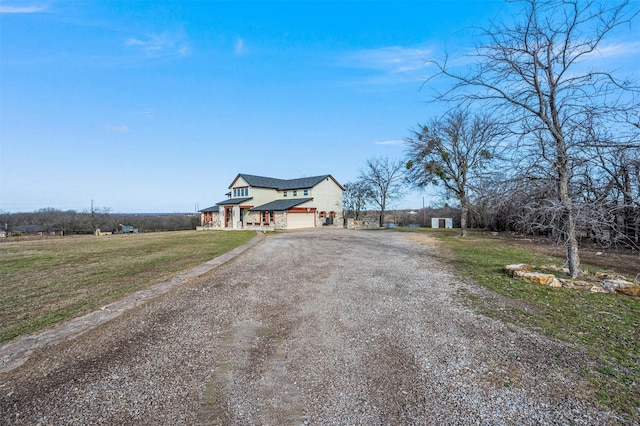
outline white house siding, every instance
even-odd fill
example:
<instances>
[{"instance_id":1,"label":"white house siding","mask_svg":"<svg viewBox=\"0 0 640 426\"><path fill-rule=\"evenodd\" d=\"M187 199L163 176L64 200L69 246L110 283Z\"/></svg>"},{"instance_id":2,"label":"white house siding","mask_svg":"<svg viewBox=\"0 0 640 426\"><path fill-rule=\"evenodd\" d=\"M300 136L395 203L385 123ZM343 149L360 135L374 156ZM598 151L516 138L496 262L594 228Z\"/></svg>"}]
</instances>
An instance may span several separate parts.
<instances>
[{"instance_id":1,"label":"white house siding","mask_svg":"<svg viewBox=\"0 0 640 426\"><path fill-rule=\"evenodd\" d=\"M255 207L268 203L280 197L276 189L263 188L249 187L249 197L253 197L252 199L246 202L246 204L250 204Z\"/></svg>"},{"instance_id":2,"label":"white house siding","mask_svg":"<svg viewBox=\"0 0 640 426\"><path fill-rule=\"evenodd\" d=\"M327 178L316 185L312 190L311 196L314 198L313 205L317 210L316 214L322 211L326 212L328 214L332 211L336 213L334 221L334 224L341 225L343 219L342 194L343 192L337 184L331 178ZM319 219L316 226L322 226L323 219Z\"/></svg>"}]
</instances>

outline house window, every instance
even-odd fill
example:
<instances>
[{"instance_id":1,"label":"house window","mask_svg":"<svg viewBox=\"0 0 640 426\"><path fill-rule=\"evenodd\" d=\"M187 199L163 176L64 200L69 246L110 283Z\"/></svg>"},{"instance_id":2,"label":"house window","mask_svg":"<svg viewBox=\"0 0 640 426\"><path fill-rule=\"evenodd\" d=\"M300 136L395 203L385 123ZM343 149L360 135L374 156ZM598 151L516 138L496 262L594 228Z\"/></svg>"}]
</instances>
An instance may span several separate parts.
<instances>
[{"instance_id":1,"label":"house window","mask_svg":"<svg viewBox=\"0 0 640 426\"><path fill-rule=\"evenodd\" d=\"M233 190L233 194L234 198L239 197L243 197L248 196L248 188L246 187L244 188L234 188Z\"/></svg>"},{"instance_id":2,"label":"house window","mask_svg":"<svg viewBox=\"0 0 640 426\"><path fill-rule=\"evenodd\" d=\"M297 190L294 190L293 193L293 197L297 197Z\"/></svg>"},{"instance_id":3,"label":"house window","mask_svg":"<svg viewBox=\"0 0 640 426\"><path fill-rule=\"evenodd\" d=\"M330 213L329 211L329 216L327 216L335 219L336 217L336 212L332 211Z\"/></svg>"},{"instance_id":4,"label":"house window","mask_svg":"<svg viewBox=\"0 0 640 426\"><path fill-rule=\"evenodd\" d=\"M308 189L304 189L303 192L303 194L305 197L309 195L309 191Z\"/></svg>"},{"instance_id":5,"label":"house window","mask_svg":"<svg viewBox=\"0 0 640 426\"><path fill-rule=\"evenodd\" d=\"M326 212L324 211L320 211L319 214L319 218L325 218L326 216Z\"/></svg>"},{"instance_id":6,"label":"house window","mask_svg":"<svg viewBox=\"0 0 640 426\"><path fill-rule=\"evenodd\" d=\"M283 197L287 198L286 197L288 196L288 192L286 191L283 192Z\"/></svg>"},{"instance_id":7,"label":"house window","mask_svg":"<svg viewBox=\"0 0 640 426\"><path fill-rule=\"evenodd\" d=\"M261 214L262 224L265 225L269 225L269 224L274 222L274 213L273 211L269 212L263 211Z\"/></svg>"}]
</instances>

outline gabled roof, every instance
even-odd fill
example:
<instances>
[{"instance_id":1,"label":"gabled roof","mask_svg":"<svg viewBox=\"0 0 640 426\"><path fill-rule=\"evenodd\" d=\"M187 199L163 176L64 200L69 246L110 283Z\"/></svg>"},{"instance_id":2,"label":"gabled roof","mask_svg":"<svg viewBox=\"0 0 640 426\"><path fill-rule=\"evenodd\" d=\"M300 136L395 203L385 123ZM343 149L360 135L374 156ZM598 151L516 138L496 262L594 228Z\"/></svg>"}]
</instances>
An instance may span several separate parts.
<instances>
[{"instance_id":1,"label":"gabled roof","mask_svg":"<svg viewBox=\"0 0 640 426\"><path fill-rule=\"evenodd\" d=\"M229 188L232 188L237 179L241 178L247 182L252 187L282 190L307 189L313 187L325 179L330 178L342 189L344 188L330 175L325 175L293 179L281 179L245 174L240 173L235 178Z\"/></svg>"},{"instance_id":2,"label":"gabled roof","mask_svg":"<svg viewBox=\"0 0 640 426\"><path fill-rule=\"evenodd\" d=\"M241 198L232 198L224 200L220 202L216 203L216 205L235 205L240 204L249 200L253 199L253 197L243 197Z\"/></svg>"},{"instance_id":3,"label":"gabled roof","mask_svg":"<svg viewBox=\"0 0 640 426\"><path fill-rule=\"evenodd\" d=\"M313 198L297 198L293 199L281 199L270 202L263 205L252 208L250 211L284 211L292 208L296 206L304 203L313 200Z\"/></svg>"},{"instance_id":4,"label":"gabled roof","mask_svg":"<svg viewBox=\"0 0 640 426\"><path fill-rule=\"evenodd\" d=\"M215 206L208 207L204 209L198 211L201 212L219 212L219 205L215 205Z\"/></svg>"}]
</instances>

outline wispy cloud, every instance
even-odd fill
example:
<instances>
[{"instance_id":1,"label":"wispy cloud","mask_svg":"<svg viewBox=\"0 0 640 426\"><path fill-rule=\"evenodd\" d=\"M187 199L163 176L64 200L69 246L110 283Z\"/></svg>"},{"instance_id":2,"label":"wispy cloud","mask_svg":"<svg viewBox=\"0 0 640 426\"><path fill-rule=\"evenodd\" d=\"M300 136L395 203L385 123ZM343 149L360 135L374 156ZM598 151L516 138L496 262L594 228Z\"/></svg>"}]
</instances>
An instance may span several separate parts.
<instances>
[{"instance_id":1,"label":"wispy cloud","mask_svg":"<svg viewBox=\"0 0 640 426\"><path fill-rule=\"evenodd\" d=\"M377 145L404 145L406 142L403 140L387 140L385 141L374 141L373 143Z\"/></svg>"},{"instance_id":2,"label":"wispy cloud","mask_svg":"<svg viewBox=\"0 0 640 426\"><path fill-rule=\"evenodd\" d=\"M131 130L128 126L124 125L105 125L105 129L112 132L121 133L127 133Z\"/></svg>"},{"instance_id":3,"label":"wispy cloud","mask_svg":"<svg viewBox=\"0 0 640 426\"><path fill-rule=\"evenodd\" d=\"M0 14L27 14L44 12L47 8L43 6L20 6L4 5L0 5Z\"/></svg>"},{"instance_id":4,"label":"wispy cloud","mask_svg":"<svg viewBox=\"0 0 640 426\"><path fill-rule=\"evenodd\" d=\"M359 77L359 84L378 86L393 84L414 83L425 79L424 71L430 66L426 62L433 53L431 49L420 47L387 46L375 49L367 49L350 52L342 56L337 62L338 66L362 70L364 74Z\"/></svg>"},{"instance_id":5,"label":"wispy cloud","mask_svg":"<svg viewBox=\"0 0 640 426\"><path fill-rule=\"evenodd\" d=\"M426 48L408 48L400 46L391 46L374 49L367 49L354 52L346 55L343 59L342 64L351 67L379 70L392 74L406 73L424 69L426 66L425 62L431 53L431 50Z\"/></svg>"},{"instance_id":6,"label":"wispy cloud","mask_svg":"<svg viewBox=\"0 0 640 426\"><path fill-rule=\"evenodd\" d=\"M626 42L604 44L600 45L598 49L591 54L593 56L597 56L603 59L607 59L623 57L630 57L637 58L640 53L640 41L630 41Z\"/></svg>"},{"instance_id":7,"label":"wispy cloud","mask_svg":"<svg viewBox=\"0 0 640 426\"><path fill-rule=\"evenodd\" d=\"M241 38L237 38L234 44L234 51L235 55L240 56L245 54L246 52L246 48L245 44L244 39Z\"/></svg>"},{"instance_id":8,"label":"wispy cloud","mask_svg":"<svg viewBox=\"0 0 640 426\"><path fill-rule=\"evenodd\" d=\"M125 41L125 45L140 50L149 57L157 58L164 57L183 57L188 55L191 51L189 43L185 36L180 33L172 33L164 32L156 34L149 34L144 36L130 37Z\"/></svg>"}]
</instances>

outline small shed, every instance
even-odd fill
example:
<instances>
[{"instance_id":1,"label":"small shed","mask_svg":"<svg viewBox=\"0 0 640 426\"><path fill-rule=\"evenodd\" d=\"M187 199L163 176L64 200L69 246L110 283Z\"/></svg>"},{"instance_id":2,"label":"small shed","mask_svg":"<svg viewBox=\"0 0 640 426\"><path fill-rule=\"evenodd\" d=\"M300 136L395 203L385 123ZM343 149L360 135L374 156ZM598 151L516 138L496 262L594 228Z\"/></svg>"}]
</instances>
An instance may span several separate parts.
<instances>
[{"instance_id":1,"label":"small shed","mask_svg":"<svg viewBox=\"0 0 640 426\"><path fill-rule=\"evenodd\" d=\"M431 227L434 228L453 228L453 219L451 218L432 218L431 221Z\"/></svg>"}]
</instances>

